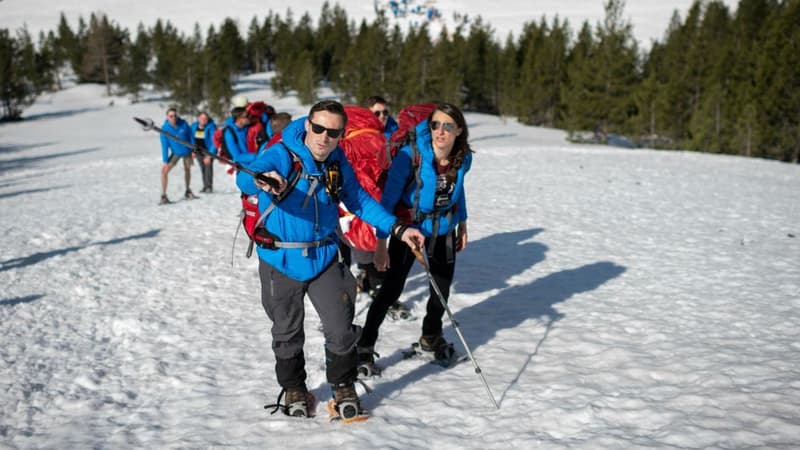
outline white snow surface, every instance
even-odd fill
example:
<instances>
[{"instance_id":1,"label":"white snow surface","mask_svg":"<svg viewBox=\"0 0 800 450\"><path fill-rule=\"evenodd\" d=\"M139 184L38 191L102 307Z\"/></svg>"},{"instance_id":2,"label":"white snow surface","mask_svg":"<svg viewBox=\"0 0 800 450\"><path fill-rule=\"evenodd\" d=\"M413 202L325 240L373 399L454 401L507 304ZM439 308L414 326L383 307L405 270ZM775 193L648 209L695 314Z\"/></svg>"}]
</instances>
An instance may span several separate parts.
<instances>
[{"instance_id":1,"label":"white snow surface","mask_svg":"<svg viewBox=\"0 0 800 450\"><path fill-rule=\"evenodd\" d=\"M369 382L375 392L361 397L372 416L366 424L330 424L324 406L331 394L324 377L323 339L315 311L307 304L305 347L310 390L322 401L314 419L294 419L262 409L278 395L268 320L261 306L256 259L247 259L241 233L231 254L240 201L232 178L216 167L215 193L158 207L160 159L158 136L135 125L133 115L162 122L166 99L154 93L138 105L106 97L102 86L81 85L42 97L25 114L27 121L0 125L0 345L0 448L366 448L594 448L796 448L800 434L800 211L800 166L772 161L686 152L634 150L568 144L562 131L524 126L495 116L466 114L475 153L467 184L470 242L459 256L450 305L500 407L495 411L470 361L446 370L418 360L402 360L400 351L418 338L427 295L425 273L414 270L402 298L418 319L384 324L376 347L385 375ZM247 77L236 88L299 117L309 109L292 97L277 98L268 88L268 73ZM170 175L169 196L179 200L185 187L178 168ZM446 317L445 337L464 350ZM357 322L363 323L367 301L357 302ZM199 169L193 168L192 188L200 190Z\"/></svg>"},{"instance_id":2,"label":"white snow surface","mask_svg":"<svg viewBox=\"0 0 800 450\"><path fill-rule=\"evenodd\" d=\"M74 31L80 16L88 21L91 12L101 12L134 34L140 22L147 27L153 27L157 19L167 20L186 33L192 33L195 23L199 23L201 31L205 32L212 23L218 27L226 16L239 21L242 32L246 32L252 18L256 16L261 20L271 11L286 19L286 12L290 8L296 22L306 11L316 21L319 17L324 0L308 0L299 4L270 0L240 0L231 5L225 5L216 0L194 0L190 2L166 2L155 0L61 0L55 4L48 0L1 0L0 5L0 26L15 30L25 24L36 39L40 30L56 30L61 12L65 15ZM430 22L432 35L436 36L442 25L447 25L450 30L454 29L456 14L473 18L480 16L492 25L497 39L502 43L510 32L518 37L524 23L538 21L545 15L549 24L557 14L561 19L568 19L575 34L586 20L593 26L604 19L604 0L509 0L492 4L477 0L409 0L410 6L434 7L442 13L441 20ZM627 0L623 17L632 24L634 38L645 48L649 48L652 40L662 40L673 12L677 10L684 17L693 0ZM339 4L345 9L350 19L359 22L363 19L371 21L376 17L375 6L388 9L389 0L329 0L330 5ZM411 16L397 21L402 27L425 22L424 17ZM733 11L738 3L734 0L722 0Z\"/></svg>"}]
</instances>

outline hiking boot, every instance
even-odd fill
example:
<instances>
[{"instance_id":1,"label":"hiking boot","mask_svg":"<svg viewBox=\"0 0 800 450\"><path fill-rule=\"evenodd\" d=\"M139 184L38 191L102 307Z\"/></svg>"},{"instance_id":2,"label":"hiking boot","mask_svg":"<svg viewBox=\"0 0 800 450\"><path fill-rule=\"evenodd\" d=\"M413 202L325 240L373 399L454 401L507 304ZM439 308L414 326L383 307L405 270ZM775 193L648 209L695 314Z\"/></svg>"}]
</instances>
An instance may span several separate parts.
<instances>
[{"instance_id":1,"label":"hiking boot","mask_svg":"<svg viewBox=\"0 0 800 450\"><path fill-rule=\"evenodd\" d=\"M292 389L290 390L286 390L285 395L285 402L284 413L289 416L296 417L308 417L308 391L297 389Z\"/></svg>"},{"instance_id":2,"label":"hiking boot","mask_svg":"<svg viewBox=\"0 0 800 450\"><path fill-rule=\"evenodd\" d=\"M190 200L199 198L191 191L192 190L187 189L184 196L185 198Z\"/></svg>"},{"instance_id":3,"label":"hiking boot","mask_svg":"<svg viewBox=\"0 0 800 450\"><path fill-rule=\"evenodd\" d=\"M367 378L376 376L380 376L381 371L382 370L375 365L375 358L380 356L374 352L374 347L370 346L371 347L357 347L358 361L358 366L357 370L360 377Z\"/></svg>"},{"instance_id":4,"label":"hiking boot","mask_svg":"<svg viewBox=\"0 0 800 450\"><path fill-rule=\"evenodd\" d=\"M395 301L388 309L387 313L390 319L395 321L400 320L406 320L411 318L411 314L408 308L404 304L399 301Z\"/></svg>"},{"instance_id":5,"label":"hiking boot","mask_svg":"<svg viewBox=\"0 0 800 450\"><path fill-rule=\"evenodd\" d=\"M162 205L171 203L166 194L162 194L159 203L159 205Z\"/></svg>"},{"instance_id":6,"label":"hiking boot","mask_svg":"<svg viewBox=\"0 0 800 450\"><path fill-rule=\"evenodd\" d=\"M333 400L336 411L342 419L352 419L362 414L363 413L358 396L353 383L345 383L332 386L334 396Z\"/></svg>"},{"instance_id":7,"label":"hiking boot","mask_svg":"<svg viewBox=\"0 0 800 450\"><path fill-rule=\"evenodd\" d=\"M449 360L454 356L455 352L453 345L445 340L442 335L437 335L433 336L422 336L419 340L419 349L423 352L427 353L432 356L436 360Z\"/></svg>"}]
</instances>

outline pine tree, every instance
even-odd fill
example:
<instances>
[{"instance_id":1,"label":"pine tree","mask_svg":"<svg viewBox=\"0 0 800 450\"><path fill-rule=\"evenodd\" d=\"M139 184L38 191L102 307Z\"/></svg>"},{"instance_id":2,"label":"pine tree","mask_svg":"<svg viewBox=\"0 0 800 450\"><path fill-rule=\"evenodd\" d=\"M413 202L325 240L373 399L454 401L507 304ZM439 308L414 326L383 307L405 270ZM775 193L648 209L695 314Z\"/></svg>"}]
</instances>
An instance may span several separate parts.
<instances>
[{"instance_id":1,"label":"pine tree","mask_svg":"<svg viewBox=\"0 0 800 450\"><path fill-rule=\"evenodd\" d=\"M83 56L79 73L81 81L105 83L107 95L111 95L111 83L116 81L118 68L123 55L123 46L128 34L110 23L105 14L98 17L92 13L86 38L86 51Z\"/></svg>"},{"instance_id":2,"label":"pine tree","mask_svg":"<svg viewBox=\"0 0 800 450\"><path fill-rule=\"evenodd\" d=\"M23 40L12 37L7 29L0 29L0 102L2 106L2 120L15 120L20 118L23 109L34 101L36 94L32 81L26 77L29 71L25 66L24 54L25 50Z\"/></svg>"},{"instance_id":3,"label":"pine tree","mask_svg":"<svg viewBox=\"0 0 800 450\"><path fill-rule=\"evenodd\" d=\"M133 41L126 41L123 57L120 63L119 74L119 84L123 93L131 95L133 102L138 102L140 98L140 93L143 85L151 80L147 69L150 61L150 38L143 24L140 23L137 30L136 39Z\"/></svg>"}]
</instances>

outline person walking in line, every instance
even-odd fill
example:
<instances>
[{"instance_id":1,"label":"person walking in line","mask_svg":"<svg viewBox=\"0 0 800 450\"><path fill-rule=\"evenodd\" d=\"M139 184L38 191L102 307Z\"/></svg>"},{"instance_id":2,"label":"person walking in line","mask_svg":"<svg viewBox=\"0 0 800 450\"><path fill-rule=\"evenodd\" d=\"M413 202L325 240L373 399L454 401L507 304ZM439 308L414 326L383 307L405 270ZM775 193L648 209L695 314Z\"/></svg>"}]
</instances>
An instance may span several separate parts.
<instances>
[{"instance_id":1,"label":"person walking in line","mask_svg":"<svg viewBox=\"0 0 800 450\"><path fill-rule=\"evenodd\" d=\"M325 339L326 378L334 393L328 408L346 420L362 420L366 418L354 385L358 375L356 345L361 328L354 324L355 281L349 270L339 261L337 247L338 204L341 200L353 213L370 223L383 233L393 235L398 243L420 249L424 244L424 238L418 230L404 225L361 188L350 164L338 144L345 128L347 117L343 106L336 101L326 100L311 106L308 116L292 121L282 132L282 140L257 156L247 167L253 171L277 181L277 190L257 178L240 171L237 177L238 186L247 195L258 195L262 226L258 246L262 304L272 324L272 342L277 380L282 389L279 399L285 393L285 405L277 404L287 415L302 417L313 415L307 386L304 353L304 298L306 294L320 318Z\"/></svg>"},{"instance_id":2,"label":"person walking in line","mask_svg":"<svg viewBox=\"0 0 800 450\"><path fill-rule=\"evenodd\" d=\"M177 165L179 161L183 161L185 185L186 188L184 196L188 199L193 199L197 198L192 192L190 188L192 157L193 159L192 149L180 143L161 134L160 139L162 150L162 157L163 165L161 171L161 184L162 190L160 204L166 204L171 203L167 195L168 173ZM191 141L191 129L184 119L179 117L175 108L169 108L166 113L166 118L161 128L165 131L176 136L185 141Z\"/></svg>"},{"instance_id":3,"label":"person walking in line","mask_svg":"<svg viewBox=\"0 0 800 450\"><path fill-rule=\"evenodd\" d=\"M213 154L217 154L217 150L214 145L213 136L216 129L216 125L206 112L199 112L197 119L191 126L191 142ZM207 155L200 155L196 158L201 169L203 185L201 192L205 193L209 193L213 192L213 170L212 157Z\"/></svg>"},{"instance_id":4,"label":"person walking in line","mask_svg":"<svg viewBox=\"0 0 800 450\"><path fill-rule=\"evenodd\" d=\"M391 164L380 203L388 210L397 212L396 207L408 210L406 225L419 230L426 236L426 249L430 271L446 302L454 275L456 254L467 246L467 210L463 181L472 164L472 151L468 142L468 130L463 114L456 106L449 103L439 103L428 119L417 125L411 141L400 149ZM377 231L378 242L375 255L375 266L378 271L385 271L386 275L379 291L369 310L358 345L360 372L368 375L379 373L380 369L374 365L374 349L380 327L390 306L400 297L410 270L416 258L412 251L392 237L386 246L387 232ZM425 316L423 320L419 348L436 360L449 360L453 355L453 347L444 339L442 332L444 308L431 285Z\"/></svg>"}]
</instances>

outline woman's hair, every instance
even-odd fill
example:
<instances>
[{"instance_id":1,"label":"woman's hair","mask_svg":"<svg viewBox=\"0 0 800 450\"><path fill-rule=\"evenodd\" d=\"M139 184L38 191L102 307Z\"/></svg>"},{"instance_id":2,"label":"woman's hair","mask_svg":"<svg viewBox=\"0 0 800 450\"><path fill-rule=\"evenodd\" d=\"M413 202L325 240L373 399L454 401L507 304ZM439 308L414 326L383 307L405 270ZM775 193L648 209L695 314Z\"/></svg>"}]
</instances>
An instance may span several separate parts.
<instances>
[{"instance_id":1,"label":"woman's hair","mask_svg":"<svg viewBox=\"0 0 800 450\"><path fill-rule=\"evenodd\" d=\"M474 152L470 146L468 140L469 135L466 121L463 114L459 108L451 103L443 102L437 104L435 108L427 119L429 124L436 111L440 111L451 117L455 122L458 127L462 129L461 134L457 136L450 154L450 159L451 167L446 174L449 181L454 181L457 177L457 171L462 165L467 154Z\"/></svg>"}]
</instances>

